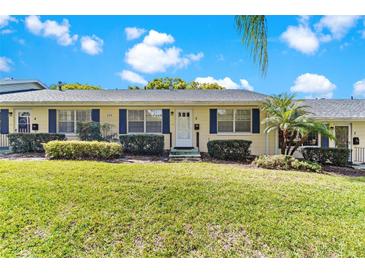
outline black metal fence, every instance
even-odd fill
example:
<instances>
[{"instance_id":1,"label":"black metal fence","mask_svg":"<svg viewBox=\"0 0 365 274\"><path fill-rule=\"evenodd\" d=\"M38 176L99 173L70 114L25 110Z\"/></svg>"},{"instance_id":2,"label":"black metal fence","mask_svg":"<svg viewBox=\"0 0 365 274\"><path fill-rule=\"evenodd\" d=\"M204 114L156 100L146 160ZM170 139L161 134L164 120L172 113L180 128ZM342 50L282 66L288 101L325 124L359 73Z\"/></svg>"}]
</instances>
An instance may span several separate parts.
<instances>
[{"instance_id":1,"label":"black metal fence","mask_svg":"<svg viewBox=\"0 0 365 274\"><path fill-rule=\"evenodd\" d=\"M0 149L5 149L9 147L8 135L6 134L0 134Z\"/></svg>"},{"instance_id":2,"label":"black metal fence","mask_svg":"<svg viewBox=\"0 0 365 274\"><path fill-rule=\"evenodd\" d=\"M353 162L364 163L365 161L365 147L355 147L353 150Z\"/></svg>"}]
</instances>

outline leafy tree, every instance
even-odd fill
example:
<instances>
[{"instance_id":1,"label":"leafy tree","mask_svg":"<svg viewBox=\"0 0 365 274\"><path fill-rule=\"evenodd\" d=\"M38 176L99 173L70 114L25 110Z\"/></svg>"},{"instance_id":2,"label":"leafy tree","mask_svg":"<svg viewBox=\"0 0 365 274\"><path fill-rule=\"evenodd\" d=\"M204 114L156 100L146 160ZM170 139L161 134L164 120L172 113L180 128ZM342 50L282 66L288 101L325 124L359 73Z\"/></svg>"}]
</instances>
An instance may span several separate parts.
<instances>
[{"instance_id":1,"label":"leafy tree","mask_svg":"<svg viewBox=\"0 0 365 274\"><path fill-rule=\"evenodd\" d=\"M86 84L74 83L62 83L61 86L62 86L62 90L100 90L103 89L99 86ZM58 84L54 84L50 86L50 89L58 90Z\"/></svg>"},{"instance_id":2,"label":"leafy tree","mask_svg":"<svg viewBox=\"0 0 365 274\"><path fill-rule=\"evenodd\" d=\"M310 133L318 134L319 133L332 139L335 138L326 125L315 120L310 117L310 113L307 106L300 104L301 100L294 101L294 95L281 94L281 95L269 97L264 103L263 110L267 112L267 118L261 123L266 124L265 132L270 132L274 130L278 130L281 131L283 138L281 145L281 154L288 155L293 155L296 150L305 143Z\"/></svg>"},{"instance_id":3,"label":"leafy tree","mask_svg":"<svg viewBox=\"0 0 365 274\"><path fill-rule=\"evenodd\" d=\"M175 90L182 89L186 89L187 85L186 81L185 81L180 78L174 78L167 77L163 78L157 78L150 81L148 83L145 87L145 89L169 89L170 87L171 84Z\"/></svg>"},{"instance_id":4,"label":"leafy tree","mask_svg":"<svg viewBox=\"0 0 365 274\"><path fill-rule=\"evenodd\" d=\"M242 42L246 47L251 49L251 55L255 63L258 62L260 69L263 74L266 74L268 65L267 35L267 28L266 17L262 15L247 16L243 15L235 16L235 24L238 31L240 33Z\"/></svg>"},{"instance_id":5,"label":"leafy tree","mask_svg":"<svg viewBox=\"0 0 365 274\"><path fill-rule=\"evenodd\" d=\"M216 83L201 83L193 81L188 84L187 89L195 89L208 90L213 89L217 90L221 90L225 89L225 88Z\"/></svg>"},{"instance_id":6,"label":"leafy tree","mask_svg":"<svg viewBox=\"0 0 365 274\"><path fill-rule=\"evenodd\" d=\"M225 88L216 83L199 83L194 81L190 82L186 82L186 81L180 78L174 78L166 77L164 78L157 78L150 81L144 88L147 89L170 89L170 85L172 84L174 90L189 89L216 89L221 90Z\"/></svg>"},{"instance_id":7,"label":"leafy tree","mask_svg":"<svg viewBox=\"0 0 365 274\"><path fill-rule=\"evenodd\" d=\"M128 86L128 89L131 90L139 90L142 89L138 86Z\"/></svg>"}]
</instances>

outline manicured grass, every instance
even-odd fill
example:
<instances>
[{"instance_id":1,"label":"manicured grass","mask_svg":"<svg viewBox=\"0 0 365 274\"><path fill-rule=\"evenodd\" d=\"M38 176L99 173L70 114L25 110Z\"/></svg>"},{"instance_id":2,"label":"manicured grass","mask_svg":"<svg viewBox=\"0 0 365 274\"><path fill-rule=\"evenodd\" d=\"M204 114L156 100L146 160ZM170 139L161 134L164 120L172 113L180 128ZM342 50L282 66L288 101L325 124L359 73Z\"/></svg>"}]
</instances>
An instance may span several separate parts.
<instances>
[{"instance_id":1,"label":"manicured grass","mask_svg":"<svg viewBox=\"0 0 365 274\"><path fill-rule=\"evenodd\" d=\"M117 164L94 162L55 161L14 161L0 160L0 256L5 257L214 257L365 257L365 178L354 178L310 173L278 171L244 168L240 166L202 163L146 164Z\"/></svg>"}]
</instances>

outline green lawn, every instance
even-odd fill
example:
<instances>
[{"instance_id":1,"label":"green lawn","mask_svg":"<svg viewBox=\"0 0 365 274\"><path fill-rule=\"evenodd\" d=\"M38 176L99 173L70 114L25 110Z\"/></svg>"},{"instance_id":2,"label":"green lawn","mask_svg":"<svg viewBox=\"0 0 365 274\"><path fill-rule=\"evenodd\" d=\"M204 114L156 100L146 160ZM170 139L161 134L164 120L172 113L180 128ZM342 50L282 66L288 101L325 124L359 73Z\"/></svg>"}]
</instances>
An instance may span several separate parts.
<instances>
[{"instance_id":1,"label":"green lawn","mask_svg":"<svg viewBox=\"0 0 365 274\"><path fill-rule=\"evenodd\" d=\"M117 164L94 162L52 161L16 161L0 160L0 257L7 257L261 257L365 257L365 178L354 178L308 173L253 169L235 165L199 163L149 164Z\"/></svg>"}]
</instances>

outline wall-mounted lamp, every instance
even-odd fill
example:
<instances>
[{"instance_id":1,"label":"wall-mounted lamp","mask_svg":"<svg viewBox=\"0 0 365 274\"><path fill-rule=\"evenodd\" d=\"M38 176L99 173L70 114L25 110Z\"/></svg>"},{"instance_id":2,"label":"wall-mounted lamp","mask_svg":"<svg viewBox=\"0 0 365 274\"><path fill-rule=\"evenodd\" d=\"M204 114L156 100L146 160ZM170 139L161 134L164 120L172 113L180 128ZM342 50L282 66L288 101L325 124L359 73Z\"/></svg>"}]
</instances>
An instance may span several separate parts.
<instances>
[{"instance_id":1,"label":"wall-mounted lamp","mask_svg":"<svg viewBox=\"0 0 365 274\"><path fill-rule=\"evenodd\" d=\"M13 112L9 112L9 113L10 118L13 114Z\"/></svg>"},{"instance_id":2,"label":"wall-mounted lamp","mask_svg":"<svg viewBox=\"0 0 365 274\"><path fill-rule=\"evenodd\" d=\"M174 114L174 112L172 111L170 113L172 117Z\"/></svg>"}]
</instances>

